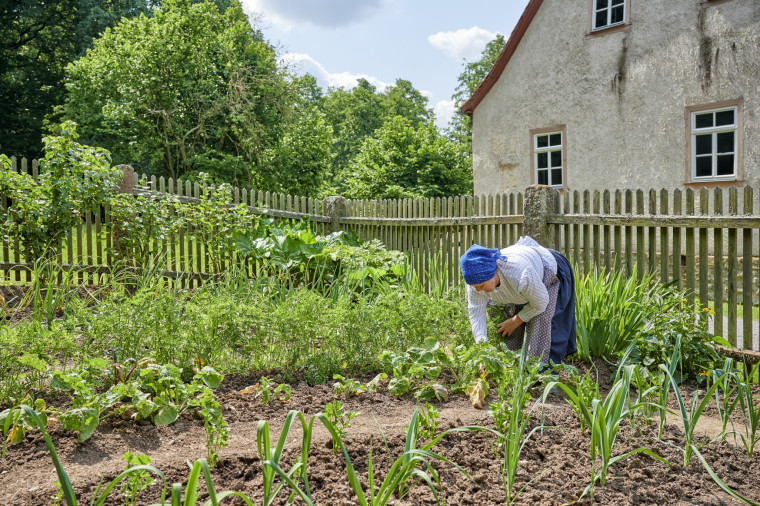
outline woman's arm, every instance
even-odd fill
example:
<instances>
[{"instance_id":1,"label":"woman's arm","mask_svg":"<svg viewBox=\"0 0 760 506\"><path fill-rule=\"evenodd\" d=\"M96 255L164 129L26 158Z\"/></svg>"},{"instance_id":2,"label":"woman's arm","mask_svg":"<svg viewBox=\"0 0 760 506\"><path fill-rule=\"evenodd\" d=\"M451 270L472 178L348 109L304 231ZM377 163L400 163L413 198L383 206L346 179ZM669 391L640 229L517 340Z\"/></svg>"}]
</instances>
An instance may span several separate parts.
<instances>
[{"instance_id":1,"label":"woman's arm","mask_svg":"<svg viewBox=\"0 0 760 506\"><path fill-rule=\"evenodd\" d=\"M468 310L473 336L476 343L487 341L487 325L486 310L489 299L476 291L475 289L468 285L467 288L468 306Z\"/></svg>"}]
</instances>

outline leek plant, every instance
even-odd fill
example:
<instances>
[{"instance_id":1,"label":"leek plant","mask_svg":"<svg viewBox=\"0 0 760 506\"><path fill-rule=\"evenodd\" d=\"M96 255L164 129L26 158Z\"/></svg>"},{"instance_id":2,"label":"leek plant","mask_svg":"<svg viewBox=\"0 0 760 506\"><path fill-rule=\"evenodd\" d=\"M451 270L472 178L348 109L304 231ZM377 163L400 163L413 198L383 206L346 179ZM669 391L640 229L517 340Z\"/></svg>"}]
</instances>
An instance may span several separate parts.
<instances>
[{"instance_id":1,"label":"leek plant","mask_svg":"<svg viewBox=\"0 0 760 506\"><path fill-rule=\"evenodd\" d=\"M715 391L715 404L722 423L721 439L723 442L728 434L728 423L731 422L733 428L732 414L742 398L741 393L741 384L738 379L737 372L733 365L733 360L727 357L724 362L723 368L711 370L708 374L708 382L718 383L718 387ZM735 436L735 431L731 431Z\"/></svg>"},{"instance_id":2,"label":"leek plant","mask_svg":"<svg viewBox=\"0 0 760 506\"><path fill-rule=\"evenodd\" d=\"M695 446L694 435L694 431L697 423L705 408L712 398L721 381L727 377L729 373L725 373L717 379L707 391L701 401L699 400L700 390L694 392L688 413L687 414L686 406L676 382L671 372L664 364L660 364L660 368L667 376L673 388L680 412L683 425L685 438L684 457L684 467L687 467L691 458L692 450Z\"/></svg>"},{"instance_id":3,"label":"leek plant","mask_svg":"<svg viewBox=\"0 0 760 506\"><path fill-rule=\"evenodd\" d=\"M755 444L760 440L760 434L758 434L758 429L760 425L760 403L756 403L752 391L751 378L757 373L760 368L760 362L752 368L750 372L743 381L739 383L739 394L740 404L744 418L743 434L740 434L741 439L750 460L753 456Z\"/></svg>"},{"instance_id":4,"label":"leek plant","mask_svg":"<svg viewBox=\"0 0 760 506\"><path fill-rule=\"evenodd\" d=\"M269 422L264 420L259 420L257 428L257 447L262 463L262 471L264 492L263 497L263 506L271 505L282 488L287 484L292 491L290 499L292 500L296 493L309 505L313 504L311 499L307 473L308 455L312 437L314 419L320 415L311 418L308 423L302 413L296 410L291 410L286 416L276 447L272 448L270 435ZM284 447L288 434L296 416L301 423L303 435L300 458L296 461L288 472L282 470L281 463ZM275 486L274 481L277 474L283 481ZM303 490L298 486L297 481L301 481L303 485ZM319 418L324 424L327 420L323 417Z\"/></svg>"},{"instance_id":5,"label":"leek plant","mask_svg":"<svg viewBox=\"0 0 760 506\"><path fill-rule=\"evenodd\" d=\"M528 412L523 411L530 399L529 390L538 378L540 362L536 361L528 363L524 347L515 370L514 379L505 390L502 384L499 389L499 402L491 405L491 411L497 430L493 432L496 436L498 442L492 447L500 460L500 471L507 504L512 504L518 496L533 480L527 483L518 490L514 491L518 465L522 451L526 443L534 433L545 428L541 425L534 428L528 432L528 426L531 414L541 401L536 402Z\"/></svg>"},{"instance_id":6,"label":"leek plant","mask_svg":"<svg viewBox=\"0 0 760 506\"><path fill-rule=\"evenodd\" d=\"M756 505L756 503L736 492L718 477L698 450L693 437L694 429L706 406L723 380L728 378L730 373L725 372L715 380L712 386L708 389L701 402L698 401L699 391L695 392L689 412L687 414L685 404L672 374L662 363L660 367L667 375L669 380L673 387L679 407L684 428L685 446L681 449L684 453L684 468L689 464L692 454L698 458L707 472L719 487L734 498L746 504ZM760 419L760 408L755 413ZM740 396L744 394L740 387ZM748 395L751 401L751 391ZM758 424L755 423L755 430Z\"/></svg>"},{"instance_id":7,"label":"leek plant","mask_svg":"<svg viewBox=\"0 0 760 506\"><path fill-rule=\"evenodd\" d=\"M552 382L547 385L543 397L544 401L553 388L557 387L563 390L567 397L580 408L581 413L590 429L591 440L590 445L590 456L592 464L592 470L591 483L587 489L593 491L594 484L598 481L601 485L605 485L610 466L637 453L644 453L669 466L668 461L646 448L640 447L621 455L613 456L612 451L619 432L620 424L631 412L640 408L642 403L630 404L630 389L635 365L626 365L620 369L617 378L604 400L598 399L593 400L591 409L588 409L578 396L578 392L568 385L558 381ZM596 469L596 459L598 455L602 463L599 470Z\"/></svg>"},{"instance_id":8,"label":"leek plant","mask_svg":"<svg viewBox=\"0 0 760 506\"><path fill-rule=\"evenodd\" d=\"M429 487L439 504L441 500L437 490L441 488L440 478L429 460L439 460L453 465L464 474L469 477L463 469L448 459L430 451L432 447L446 435L454 430L445 432L424 445L419 446L420 428L419 411L415 410L407 430L406 440L403 453L393 462L384 480L378 486L375 478L371 441L368 465L368 485L366 494L361 484L350 457L335 428L322 413L314 416L320 419L334 439L338 441L343 452L349 483L357 497L360 506L383 506L389 503L394 497L401 499L408 494L411 487L416 483L423 482Z\"/></svg>"}]
</instances>

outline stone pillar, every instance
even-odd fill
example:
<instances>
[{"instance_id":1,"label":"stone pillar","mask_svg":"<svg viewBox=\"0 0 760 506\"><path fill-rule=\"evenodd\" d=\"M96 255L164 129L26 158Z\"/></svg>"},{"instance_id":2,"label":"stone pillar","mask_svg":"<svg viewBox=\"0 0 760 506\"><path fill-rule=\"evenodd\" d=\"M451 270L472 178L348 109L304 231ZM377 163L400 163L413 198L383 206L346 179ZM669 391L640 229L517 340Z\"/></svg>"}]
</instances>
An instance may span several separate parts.
<instances>
[{"instance_id":1,"label":"stone pillar","mask_svg":"<svg viewBox=\"0 0 760 506\"><path fill-rule=\"evenodd\" d=\"M330 217L330 232L336 232L341 230L339 219L346 216L346 200L344 197L336 196L332 196L325 199L324 204L324 214Z\"/></svg>"},{"instance_id":2,"label":"stone pillar","mask_svg":"<svg viewBox=\"0 0 760 506\"><path fill-rule=\"evenodd\" d=\"M135 170L129 165L122 164L115 167L123 171L123 177L117 188L120 194L134 195L135 185ZM115 219L113 222L113 232L112 230L113 245L115 253L118 257L123 259L127 257L129 253L119 239L124 236L125 232L123 230L121 221Z\"/></svg>"},{"instance_id":3,"label":"stone pillar","mask_svg":"<svg viewBox=\"0 0 760 506\"><path fill-rule=\"evenodd\" d=\"M523 234L531 237L544 247L553 247L552 239L549 235L547 221L547 216L552 212L553 194L553 188L545 185L532 185L527 188L525 193L524 208Z\"/></svg>"}]
</instances>

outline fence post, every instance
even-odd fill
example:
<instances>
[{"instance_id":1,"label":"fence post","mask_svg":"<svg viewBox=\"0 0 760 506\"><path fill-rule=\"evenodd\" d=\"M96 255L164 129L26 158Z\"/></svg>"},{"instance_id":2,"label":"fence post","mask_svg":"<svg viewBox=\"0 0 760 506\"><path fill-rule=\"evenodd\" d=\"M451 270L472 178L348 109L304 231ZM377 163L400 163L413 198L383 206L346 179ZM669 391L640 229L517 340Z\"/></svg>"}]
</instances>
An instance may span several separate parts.
<instances>
[{"instance_id":1,"label":"fence post","mask_svg":"<svg viewBox=\"0 0 760 506\"><path fill-rule=\"evenodd\" d=\"M123 171L123 177L117 188L119 193L133 195L135 188L135 173L133 168L129 165L122 164L115 167ZM112 235L114 251L119 258L126 258L127 252L125 247L119 239L125 235L122 224L119 220L113 220L113 230Z\"/></svg>"},{"instance_id":2,"label":"fence post","mask_svg":"<svg viewBox=\"0 0 760 506\"><path fill-rule=\"evenodd\" d=\"M325 215L329 216L330 220L330 232L337 232L341 230L339 219L346 216L346 200L344 197L336 196L332 196L325 199L324 204L324 209Z\"/></svg>"},{"instance_id":3,"label":"fence post","mask_svg":"<svg viewBox=\"0 0 760 506\"><path fill-rule=\"evenodd\" d=\"M548 229L547 219L552 209L552 187L544 185L531 185L526 189L524 202L523 219L523 235L530 236L540 244L547 247L553 247L552 241Z\"/></svg>"}]
</instances>

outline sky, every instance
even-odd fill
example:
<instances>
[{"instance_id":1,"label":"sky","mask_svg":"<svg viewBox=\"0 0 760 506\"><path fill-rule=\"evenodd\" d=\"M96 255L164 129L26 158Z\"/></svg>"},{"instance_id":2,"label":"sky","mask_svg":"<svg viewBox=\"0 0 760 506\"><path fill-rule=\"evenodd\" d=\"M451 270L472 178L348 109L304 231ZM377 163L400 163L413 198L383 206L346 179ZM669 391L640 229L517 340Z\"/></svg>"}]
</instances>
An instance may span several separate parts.
<instances>
[{"instance_id":1,"label":"sky","mask_svg":"<svg viewBox=\"0 0 760 506\"><path fill-rule=\"evenodd\" d=\"M316 77L319 85L326 90L328 86L352 88L358 78L365 78L381 91L399 79L407 80L427 97L436 114L436 124L444 129L455 111L452 99L464 63L478 60L487 43L498 34L509 36L529 0L242 0L244 8L266 39L276 47L280 58L297 74L309 73Z\"/></svg>"}]
</instances>

